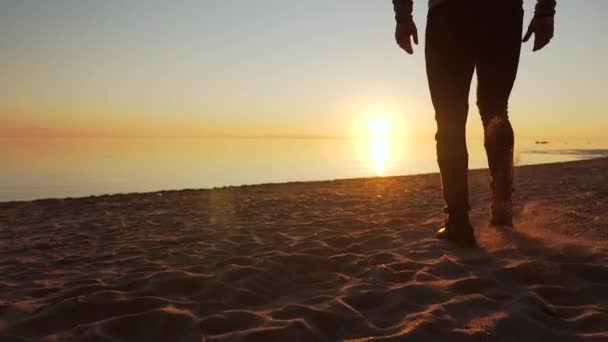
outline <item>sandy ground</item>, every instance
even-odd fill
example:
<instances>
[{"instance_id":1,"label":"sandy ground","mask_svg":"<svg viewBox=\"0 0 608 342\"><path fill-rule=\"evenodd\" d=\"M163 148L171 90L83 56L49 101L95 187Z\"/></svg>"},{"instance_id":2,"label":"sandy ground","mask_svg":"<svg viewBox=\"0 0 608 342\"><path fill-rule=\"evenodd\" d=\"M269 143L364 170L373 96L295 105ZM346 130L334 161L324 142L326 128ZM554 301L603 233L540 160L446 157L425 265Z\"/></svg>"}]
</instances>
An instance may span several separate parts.
<instances>
[{"instance_id":1,"label":"sandy ground","mask_svg":"<svg viewBox=\"0 0 608 342\"><path fill-rule=\"evenodd\" d=\"M118 340L163 341L387 341L429 340L438 341L608 341L608 159L518 168L517 173L517 217L515 230L490 228L487 223L487 171L471 172L472 215L481 248L477 250L462 249L433 239L434 230L443 221L438 175L254 186L212 190L182 191L0 204L0 340L60 340L113 341Z\"/></svg>"}]
</instances>

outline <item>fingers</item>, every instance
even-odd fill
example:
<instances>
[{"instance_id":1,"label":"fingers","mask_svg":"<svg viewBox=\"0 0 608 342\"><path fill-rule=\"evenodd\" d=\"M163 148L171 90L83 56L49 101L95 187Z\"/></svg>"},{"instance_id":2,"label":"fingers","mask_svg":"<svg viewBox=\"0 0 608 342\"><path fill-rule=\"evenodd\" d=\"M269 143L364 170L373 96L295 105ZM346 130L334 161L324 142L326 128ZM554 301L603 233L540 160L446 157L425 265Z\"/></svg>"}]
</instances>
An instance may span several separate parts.
<instances>
[{"instance_id":1,"label":"fingers","mask_svg":"<svg viewBox=\"0 0 608 342\"><path fill-rule=\"evenodd\" d=\"M397 43L401 49L405 50L408 54L413 54L413 50L409 37L397 37Z\"/></svg>"},{"instance_id":2,"label":"fingers","mask_svg":"<svg viewBox=\"0 0 608 342\"><path fill-rule=\"evenodd\" d=\"M543 48L547 45L548 45L552 38L551 36L545 36L537 34L536 35L536 36L534 44L533 51L537 51L542 49Z\"/></svg>"},{"instance_id":3,"label":"fingers","mask_svg":"<svg viewBox=\"0 0 608 342\"><path fill-rule=\"evenodd\" d=\"M538 24L535 33L535 39L533 51L537 51L540 50L550 43L553 37L554 33L553 18L543 20L539 26Z\"/></svg>"},{"instance_id":4,"label":"fingers","mask_svg":"<svg viewBox=\"0 0 608 342\"><path fill-rule=\"evenodd\" d=\"M554 21L553 17L543 17L539 18L535 17L532 20L524 37L523 38L523 42L527 42L531 37L533 33L535 37L534 42L533 51L537 51L543 48L552 40L554 32Z\"/></svg>"},{"instance_id":5,"label":"fingers","mask_svg":"<svg viewBox=\"0 0 608 342\"><path fill-rule=\"evenodd\" d=\"M416 26L414 22L410 21L411 22L398 23L396 27L395 36L397 44L405 51L409 54L413 54L413 50L412 39L415 44L418 44L418 35Z\"/></svg>"},{"instance_id":6,"label":"fingers","mask_svg":"<svg viewBox=\"0 0 608 342\"><path fill-rule=\"evenodd\" d=\"M533 19L528 28L526 33L523 38L523 42L528 42L534 32L535 23Z\"/></svg>"},{"instance_id":7,"label":"fingers","mask_svg":"<svg viewBox=\"0 0 608 342\"><path fill-rule=\"evenodd\" d=\"M413 48L411 42L410 37L408 36L399 43L399 46L409 54L413 54Z\"/></svg>"}]
</instances>

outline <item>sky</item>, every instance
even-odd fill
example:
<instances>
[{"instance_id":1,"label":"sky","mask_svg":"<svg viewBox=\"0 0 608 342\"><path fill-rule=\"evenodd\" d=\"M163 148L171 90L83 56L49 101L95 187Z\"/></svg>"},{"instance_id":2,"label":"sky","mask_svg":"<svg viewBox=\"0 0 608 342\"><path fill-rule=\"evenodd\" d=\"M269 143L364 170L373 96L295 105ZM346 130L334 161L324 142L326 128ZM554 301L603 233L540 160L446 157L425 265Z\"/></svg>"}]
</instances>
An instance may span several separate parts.
<instances>
[{"instance_id":1,"label":"sky","mask_svg":"<svg viewBox=\"0 0 608 342\"><path fill-rule=\"evenodd\" d=\"M264 136L340 137L350 136L359 117L395 115L403 122L403 134L413 137L432 136L435 124L425 76L422 40L412 57L397 48L393 38L394 24L391 0L174 0L0 0L0 136L24 137L87 136ZM518 79L511 99L510 113L518 135L538 139L605 139L608 120L604 102L608 85L608 19L608 0L558 0L555 40L544 50L533 54L531 44L524 46ZM415 0L415 19L422 37L426 22L426 0ZM481 125L476 109L472 104L469 116L469 133L480 135ZM525 0L526 26L531 16L534 0Z\"/></svg>"}]
</instances>

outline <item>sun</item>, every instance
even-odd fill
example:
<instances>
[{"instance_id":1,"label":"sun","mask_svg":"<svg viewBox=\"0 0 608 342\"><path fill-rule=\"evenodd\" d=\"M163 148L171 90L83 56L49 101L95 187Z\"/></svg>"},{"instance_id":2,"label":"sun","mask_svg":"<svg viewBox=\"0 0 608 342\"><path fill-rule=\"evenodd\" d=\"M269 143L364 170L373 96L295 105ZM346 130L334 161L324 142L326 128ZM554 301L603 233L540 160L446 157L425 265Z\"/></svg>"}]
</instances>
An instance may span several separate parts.
<instances>
[{"instance_id":1,"label":"sun","mask_svg":"<svg viewBox=\"0 0 608 342\"><path fill-rule=\"evenodd\" d=\"M386 138L390 133L392 129L392 125L391 125L390 121L383 117L379 117L371 120L368 124L368 132L372 137L377 139L380 138Z\"/></svg>"}]
</instances>

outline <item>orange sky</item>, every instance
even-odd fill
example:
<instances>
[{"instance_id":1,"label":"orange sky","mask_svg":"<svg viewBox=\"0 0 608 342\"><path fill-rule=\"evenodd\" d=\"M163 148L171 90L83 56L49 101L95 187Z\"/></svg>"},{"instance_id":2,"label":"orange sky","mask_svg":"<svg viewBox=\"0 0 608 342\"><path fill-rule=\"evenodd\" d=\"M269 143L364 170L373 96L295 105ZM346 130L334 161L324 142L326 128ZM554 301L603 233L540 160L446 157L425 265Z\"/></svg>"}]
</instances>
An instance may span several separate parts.
<instances>
[{"instance_id":1,"label":"orange sky","mask_svg":"<svg viewBox=\"0 0 608 342\"><path fill-rule=\"evenodd\" d=\"M0 83L0 136L22 137L89 136L265 136L343 137L352 135L355 122L362 117L396 112L405 128L402 134L413 137L433 137L434 121L424 73L423 45L419 46L414 56L407 57L393 44L393 21L390 2L313 1L296 3L273 0L220 2L185 1L169 5L166 1L126 2L122 1L80 2L57 0L52 2L0 2L0 65L2 69ZM574 1L561 1L558 8L556 39L545 51L533 54L525 46L519 77L511 100L511 115L518 135L541 139L563 138L604 139L608 120L603 99L608 88L608 67L604 61L608 53L607 24L602 15L608 12L608 3L603 0L588 0L582 5ZM416 1L415 18L422 33L425 25L425 1ZM480 123L475 108L471 106L470 135L481 135ZM527 0L527 21L534 1Z\"/></svg>"}]
</instances>

